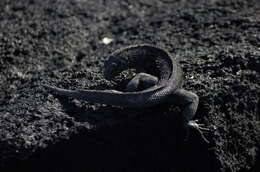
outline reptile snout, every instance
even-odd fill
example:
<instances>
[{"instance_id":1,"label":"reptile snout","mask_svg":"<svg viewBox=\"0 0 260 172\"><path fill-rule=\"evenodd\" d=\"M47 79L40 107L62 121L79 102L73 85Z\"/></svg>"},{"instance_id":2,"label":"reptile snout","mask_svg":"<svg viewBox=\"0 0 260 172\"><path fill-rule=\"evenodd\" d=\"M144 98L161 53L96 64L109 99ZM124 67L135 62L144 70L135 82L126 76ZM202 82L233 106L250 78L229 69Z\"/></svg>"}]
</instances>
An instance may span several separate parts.
<instances>
[{"instance_id":1,"label":"reptile snout","mask_svg":"<svg viewBox=\"0 0 260 172\"><path fill-rule=\"evenodd\" d=\"M105 62L104 65L104 75L106 79L112 79L112 77L116 75L119 72L120 68L120 64L121 64L119 59L113 56L109 56Z\"/></svg>"},{"instance_id":2,"label":"reptile snout","mask_svg":"<svg viewBox=\"0 0 260 172\"><path fill-rule=\"evenodd\" d=\"M104 74L104 75L106 79L110 79L114 76L115 72L116 64L114 63L107 63L106 65L105 63Z\"/></svg>"}]
</instances>

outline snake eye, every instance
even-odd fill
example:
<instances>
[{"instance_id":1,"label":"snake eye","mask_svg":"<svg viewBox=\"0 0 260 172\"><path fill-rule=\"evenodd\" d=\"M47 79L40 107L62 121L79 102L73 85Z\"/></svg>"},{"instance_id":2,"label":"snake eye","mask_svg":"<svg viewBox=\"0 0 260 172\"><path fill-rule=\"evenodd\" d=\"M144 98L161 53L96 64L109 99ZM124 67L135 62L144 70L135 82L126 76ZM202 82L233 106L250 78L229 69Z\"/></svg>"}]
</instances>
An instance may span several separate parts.
<instances>
[{"instance_id":1,"label":"snake eye","mask_svg":"<svg viewBox=\"0 0 260 172\"><path fill-rule=\"evenodd\" d=\"M115 67L116 67L116 63L112 62L114 63L110 64L112 68Z\"/></svg>"}]
</instances>

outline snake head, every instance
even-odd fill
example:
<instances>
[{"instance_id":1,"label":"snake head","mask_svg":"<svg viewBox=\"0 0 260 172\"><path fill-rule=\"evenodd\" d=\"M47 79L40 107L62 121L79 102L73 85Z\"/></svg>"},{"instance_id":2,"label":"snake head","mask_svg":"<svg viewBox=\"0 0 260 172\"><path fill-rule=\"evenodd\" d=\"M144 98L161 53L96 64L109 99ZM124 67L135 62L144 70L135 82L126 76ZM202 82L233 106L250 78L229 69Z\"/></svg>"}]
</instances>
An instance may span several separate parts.
<instances>
[{"instance_id":1,"label":"snake head","mask_svg":"<svg viewBox=\"0 0 260 172\"><path fill-rule=\"evenodd\" d=\"M120 57L110 56L108 56L104 64L104 74L105 78L109 80L111 79L122 71L122 62L120 61Z\"/></svg>"}]
</instances>

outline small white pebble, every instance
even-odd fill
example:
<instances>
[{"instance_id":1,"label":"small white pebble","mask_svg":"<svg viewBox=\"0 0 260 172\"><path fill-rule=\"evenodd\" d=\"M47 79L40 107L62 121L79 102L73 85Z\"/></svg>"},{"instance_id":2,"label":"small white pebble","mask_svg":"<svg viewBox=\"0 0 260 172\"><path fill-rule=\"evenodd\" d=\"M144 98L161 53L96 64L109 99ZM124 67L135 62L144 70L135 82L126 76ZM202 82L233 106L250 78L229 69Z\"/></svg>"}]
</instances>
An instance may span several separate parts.
<instances>
[{"instance_id":1,"label":"small white pebble","mask_svg":"<svg viewBox=\"0 0 260 172\"><path fill-rule=\"evenodd\" d=\"M106 45L111 44L109 43L113 42L113 39L111 38L105 37L102 39L102 43Z\"/></svg>"}]
</instances>

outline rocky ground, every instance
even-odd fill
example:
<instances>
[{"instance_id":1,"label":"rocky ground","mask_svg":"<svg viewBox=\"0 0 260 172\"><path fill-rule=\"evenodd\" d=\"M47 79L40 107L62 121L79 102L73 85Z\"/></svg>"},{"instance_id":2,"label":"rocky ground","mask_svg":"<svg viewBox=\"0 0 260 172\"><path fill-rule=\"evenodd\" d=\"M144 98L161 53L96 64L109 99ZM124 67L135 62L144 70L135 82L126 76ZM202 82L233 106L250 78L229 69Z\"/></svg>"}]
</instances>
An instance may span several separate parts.
<instances>
[{"instance_id":1,"label":"rocky ground","mask_svg":"<svg viewBox=\"0 0 260 172\"><path fill-rule=\"evenodd\" d=\"M0 171L18 170L37 171L185 171L239 172L246 171L250 172L257 171L260 163L259 159L260 79L260 1L256 0L151 0L126 1L116 0L0 0ZM160 106L142 110L126 109L90 103L52 95L40 85L46 83L64 88L105 89L115 88L121 90L125 82L113 83L105 80L102 74L104 60L107 55L118 48L137 43L148 43L164 47L179 59L185 75L184 89L193 91L199 95L200 101L196 118L211 130L204 135L211 143L205 143L196 130L191 130L188 140L186 141L180 118L180 108Z\"/></svg>"}]
</instances>

